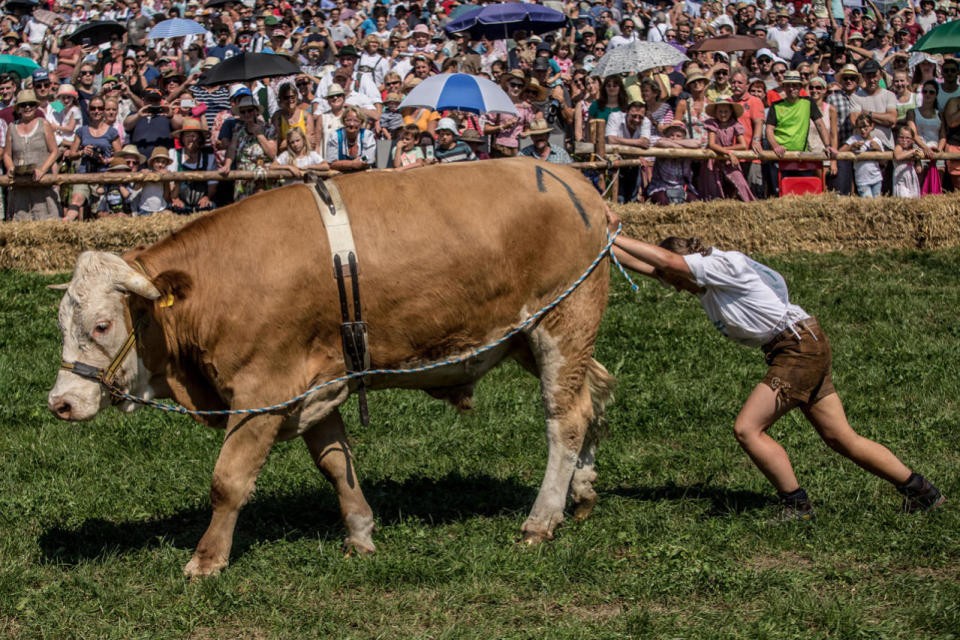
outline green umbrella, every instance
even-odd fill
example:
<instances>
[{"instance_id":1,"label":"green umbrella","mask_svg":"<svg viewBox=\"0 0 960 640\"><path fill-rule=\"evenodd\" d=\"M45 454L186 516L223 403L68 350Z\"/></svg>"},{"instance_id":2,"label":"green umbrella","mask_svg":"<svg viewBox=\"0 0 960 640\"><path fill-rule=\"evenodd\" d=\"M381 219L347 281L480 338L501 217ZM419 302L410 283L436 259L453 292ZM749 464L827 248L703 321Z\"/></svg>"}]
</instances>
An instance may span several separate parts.
<instances>
[{"instance_id":1,"label":"green umbrella","mask_svg":"<svg viewBox=\"0 0 960 640\"><path fill-rule=\"evenodd\" d=\"M33 71L41 67L30 58L6 54L0 56L0 73L5 73L14 72L22 79L30 76Z\"/></svg>"},{"instance_id":2,"label":"green umbrella","mask_svg":"<svg viewBox=\"0 0 960 640\"><path fill-rule=\"evenodd\" d=\"M938 53L952 53L960 51L960 20L955 20L935 27L919 39L910 50L912 52L924 52L933 54Z\"/></svg>"}]
</instances>

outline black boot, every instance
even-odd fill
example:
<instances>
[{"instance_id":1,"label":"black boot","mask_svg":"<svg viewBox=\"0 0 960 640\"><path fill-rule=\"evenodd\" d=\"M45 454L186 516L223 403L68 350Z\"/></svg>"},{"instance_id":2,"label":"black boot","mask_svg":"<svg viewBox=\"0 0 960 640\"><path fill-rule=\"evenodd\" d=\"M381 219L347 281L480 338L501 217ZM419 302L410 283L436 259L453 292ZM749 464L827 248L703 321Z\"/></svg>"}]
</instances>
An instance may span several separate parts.
<instances>
[{"instance_id":1,"label":"black boot","mask_svg":"<svg viewBox=\"0 0 960 640\"><path fill-rule=\"evenodd\" d=\"M905 484L896 485L897 490L904 496L901 511L905 513L914 513L934 509L944 504L945 498L940 491L920 474L913 473Z\"/></svg>"},{"instance_id":2,"label":"black boot","mask_svg":"<svg viewBox=\"0 0 960 640\"><path fill-rule=\"evenodd\" d=\"M811 520L815 518L814 510L810 501L804 489L800 488L795 491L790 493L784 493L778 492L780 507L778 514L770 522L776 524L799 520Z\"/></svg>"}]
</instances>

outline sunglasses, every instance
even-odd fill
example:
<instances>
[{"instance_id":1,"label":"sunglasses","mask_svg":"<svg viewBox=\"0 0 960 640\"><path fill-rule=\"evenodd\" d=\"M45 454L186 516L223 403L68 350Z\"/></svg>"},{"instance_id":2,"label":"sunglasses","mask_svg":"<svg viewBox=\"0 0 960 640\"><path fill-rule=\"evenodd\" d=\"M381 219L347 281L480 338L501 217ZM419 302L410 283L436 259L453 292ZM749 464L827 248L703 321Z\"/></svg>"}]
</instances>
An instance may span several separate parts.
<instances>
[{"instance_id":1,"label":"sunglasses","mask_svg":"<svg viewBox=\"0 0 960 640\"><path fill-rule=\"evenodd\" d=\"M139 166L139 162L137 160L131 159L125 161L125 164L130 167L135 167Z\"/></svg>"},{"instance_id":2,"label":"sunglasses","mask_svg":"<svg viewBox=\"0 0 960 640\"><path fill-rule=\"evenodd\" d=\"M728 75L729 72L726 70L716 70L714 73L715 76L724 76Z\"/></svg>"},{"instance_id":3,"label":"sunglasses","mask_svg":"<svg viewBox=\"0 0 960 640\"><path fill-rule=\"evenodd\" d=\"M48 81L40 81L42 82L38 82L34 83L35 87L38 88L46 88L52 86L52 83Z\"/></svg>"},{"instance_id":4,"label":"sunglasses","mask_svg":"<svg viewBox=\"0 0 960 640\"><path fill-rule=\"evenodd\" d=\"M92 113L104 111L104 107L90 106L88 106L88 112Z\"/></svg>"},{"instance_id":5,"label":"sunglasses","mask_svg":"<svg viewBox=\"0 0 960 640\"><path fill-rule=\"evenodd\" d=\"M79 75L94 75L94 72L92 71L82 70Z\"/></svg>"},{"instance_id":6,"label":"sunglasses","mask_svg":"<svg viewBox=\"0 0 960 640\"><path fill-rule=\"evenodd\" d=\"M255 108L242 108L244 109L240 109L240 113L243 114L253 114L257 113L258 110Z\"/></svg>"},{"instance_id":7,"label":"sunglasses","mask_svg":"<svg viewBox=\"0 0 960 640\"><path fill-rule=\"evenodd\" d=\"M829 95L839 94L842 92L838 89L831 89L827 91L828 96Z\"/></svg>"},{"instance_id":8,"label":"sunglasses","mask_svg":"<svg viewBox=\"0 0 960 640\"><path fill-rule=\"evenodd\" d=\"M936 95L939 93L935 90L924 90L921 92L925 95Z\"/></svg>"},{"instance_id":9,"label":"sunglasses","mask_svg":"<svg viewBox=\"0 0 960 640\"><path fill-rule=\"evenodd\" d=\"M606 51L606 49L605 47L597 46L598 47L594 47L594 51Z\"/></svg>"},{"instance_id":10,"label":"sunglasses","mask_svg":"<svg viewBox=\"0 0 960 640\"><path fill-rule=\"evenodd\" d=\"M774 71L773 70L772 75L777 76L783 76L785 75L785 71Z\"/></svg>"},{"instance_id":11,"label":"sunglasses","mask_svg":"<svg viewBox=\"0 0 960 640\"><path fill-rule=\"evenodd\" d=\"M525 85L521 83L514 83L512 82L507 85L511 88L518 88L522 89Z\"/></svg>"}]
</instances>

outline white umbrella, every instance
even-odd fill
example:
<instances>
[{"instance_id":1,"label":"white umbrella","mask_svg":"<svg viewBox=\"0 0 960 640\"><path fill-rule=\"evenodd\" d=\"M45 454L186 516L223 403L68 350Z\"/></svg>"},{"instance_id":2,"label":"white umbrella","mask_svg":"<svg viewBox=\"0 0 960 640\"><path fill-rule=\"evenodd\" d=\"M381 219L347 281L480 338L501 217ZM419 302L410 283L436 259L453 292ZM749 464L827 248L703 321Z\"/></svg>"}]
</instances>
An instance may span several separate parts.
<instances>
[{"instance_id":1,"label":"white umbrella","mask_svg":"<svg viewBox=\"0 0 960 640\"><path fill-rule=\"evenodd\" d=\"M626 73L638 73L657 67L673 67L682 63L689 59L686 55L671 45L661 42L636 41L629 44L617 47L605 54L597 63L590 75L604 77Z\"/></svg>"},{"instance_id":2,"label":"white umbrella","mask_svg":"<svg viewBox=\"0 0 960 640\"><path fill-rule=\"evenodd\" d=\"M399 108L429 108L436 111L451 110L479 113L497 112L517 116L517 111L508 95L495 83L485 78L462 73L436 75L428 78L413 88L401 103Z\"/></svg>"},{"instance_id":3,"label":"white umbrella","mask_svg":"<svg viewBox=\"0 0 960 640\"><path fill-rule=\"evenodd\" d=\"M188 35L201 34L206 34L207 30L196 21L188 19L174 18L162 21L153 27L147 35L147 39L160 39L180 37Z\"/></svg>"}]
</instances>

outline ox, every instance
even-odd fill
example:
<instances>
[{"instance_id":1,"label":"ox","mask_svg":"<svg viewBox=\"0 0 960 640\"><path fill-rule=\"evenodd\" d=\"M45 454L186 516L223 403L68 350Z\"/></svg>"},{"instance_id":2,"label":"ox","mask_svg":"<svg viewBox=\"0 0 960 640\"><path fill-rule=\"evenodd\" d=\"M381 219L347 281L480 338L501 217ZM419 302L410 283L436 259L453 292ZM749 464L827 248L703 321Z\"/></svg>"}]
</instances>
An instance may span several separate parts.
<instances>
[{"instance_id":1,"label":"ox","mask_svg":"<svg viewBox=\"0 0 960 640\"><path fill-rule=\"evenodd\" d=\"M269 407L344 374L338 295L326 233L309 185L295 185L253 196L195 221L152 246L118 256L102 252L81 253L59 308L64 360L104 368L134 333L137 343L117 369L115 386L145 398L172 398L186 407L212 410ZM522 158L425 168L411 173L374 172L334 177L349 212L359 260L364 319L368 325L371 367L386 369L409 368L467 353L498 339L565 290L597 257L606 243L606 206L591 185L575 170ZM594 455L603 408L612 395L614 380L591 356L608 293L608 268L596 268L570 296L539 321L486 354L424 373L368 377L368 388L421 388L462 408L470 406L474 382L507 356L540 378L547 425L548 457L542 486L521 532L528 543L550 538L563 519L568 492L577 518L588 516L596 501ZM289 409L263 414L197 418L226 431L209 490L213 519L183 572L189 576L214 575L227 565L236 520L274 441L302 437L318 467L335 487L347 533L347 551L373 552L374 518L357 481L348 441L338 408L356 386L352 381L325 387ZM49 408L63 420L87 420L111 404L111 394L98 382L61 369L48 399ZM136 405L121 401L120 409L133 410Z\"/></svg>"}]
</instances>

